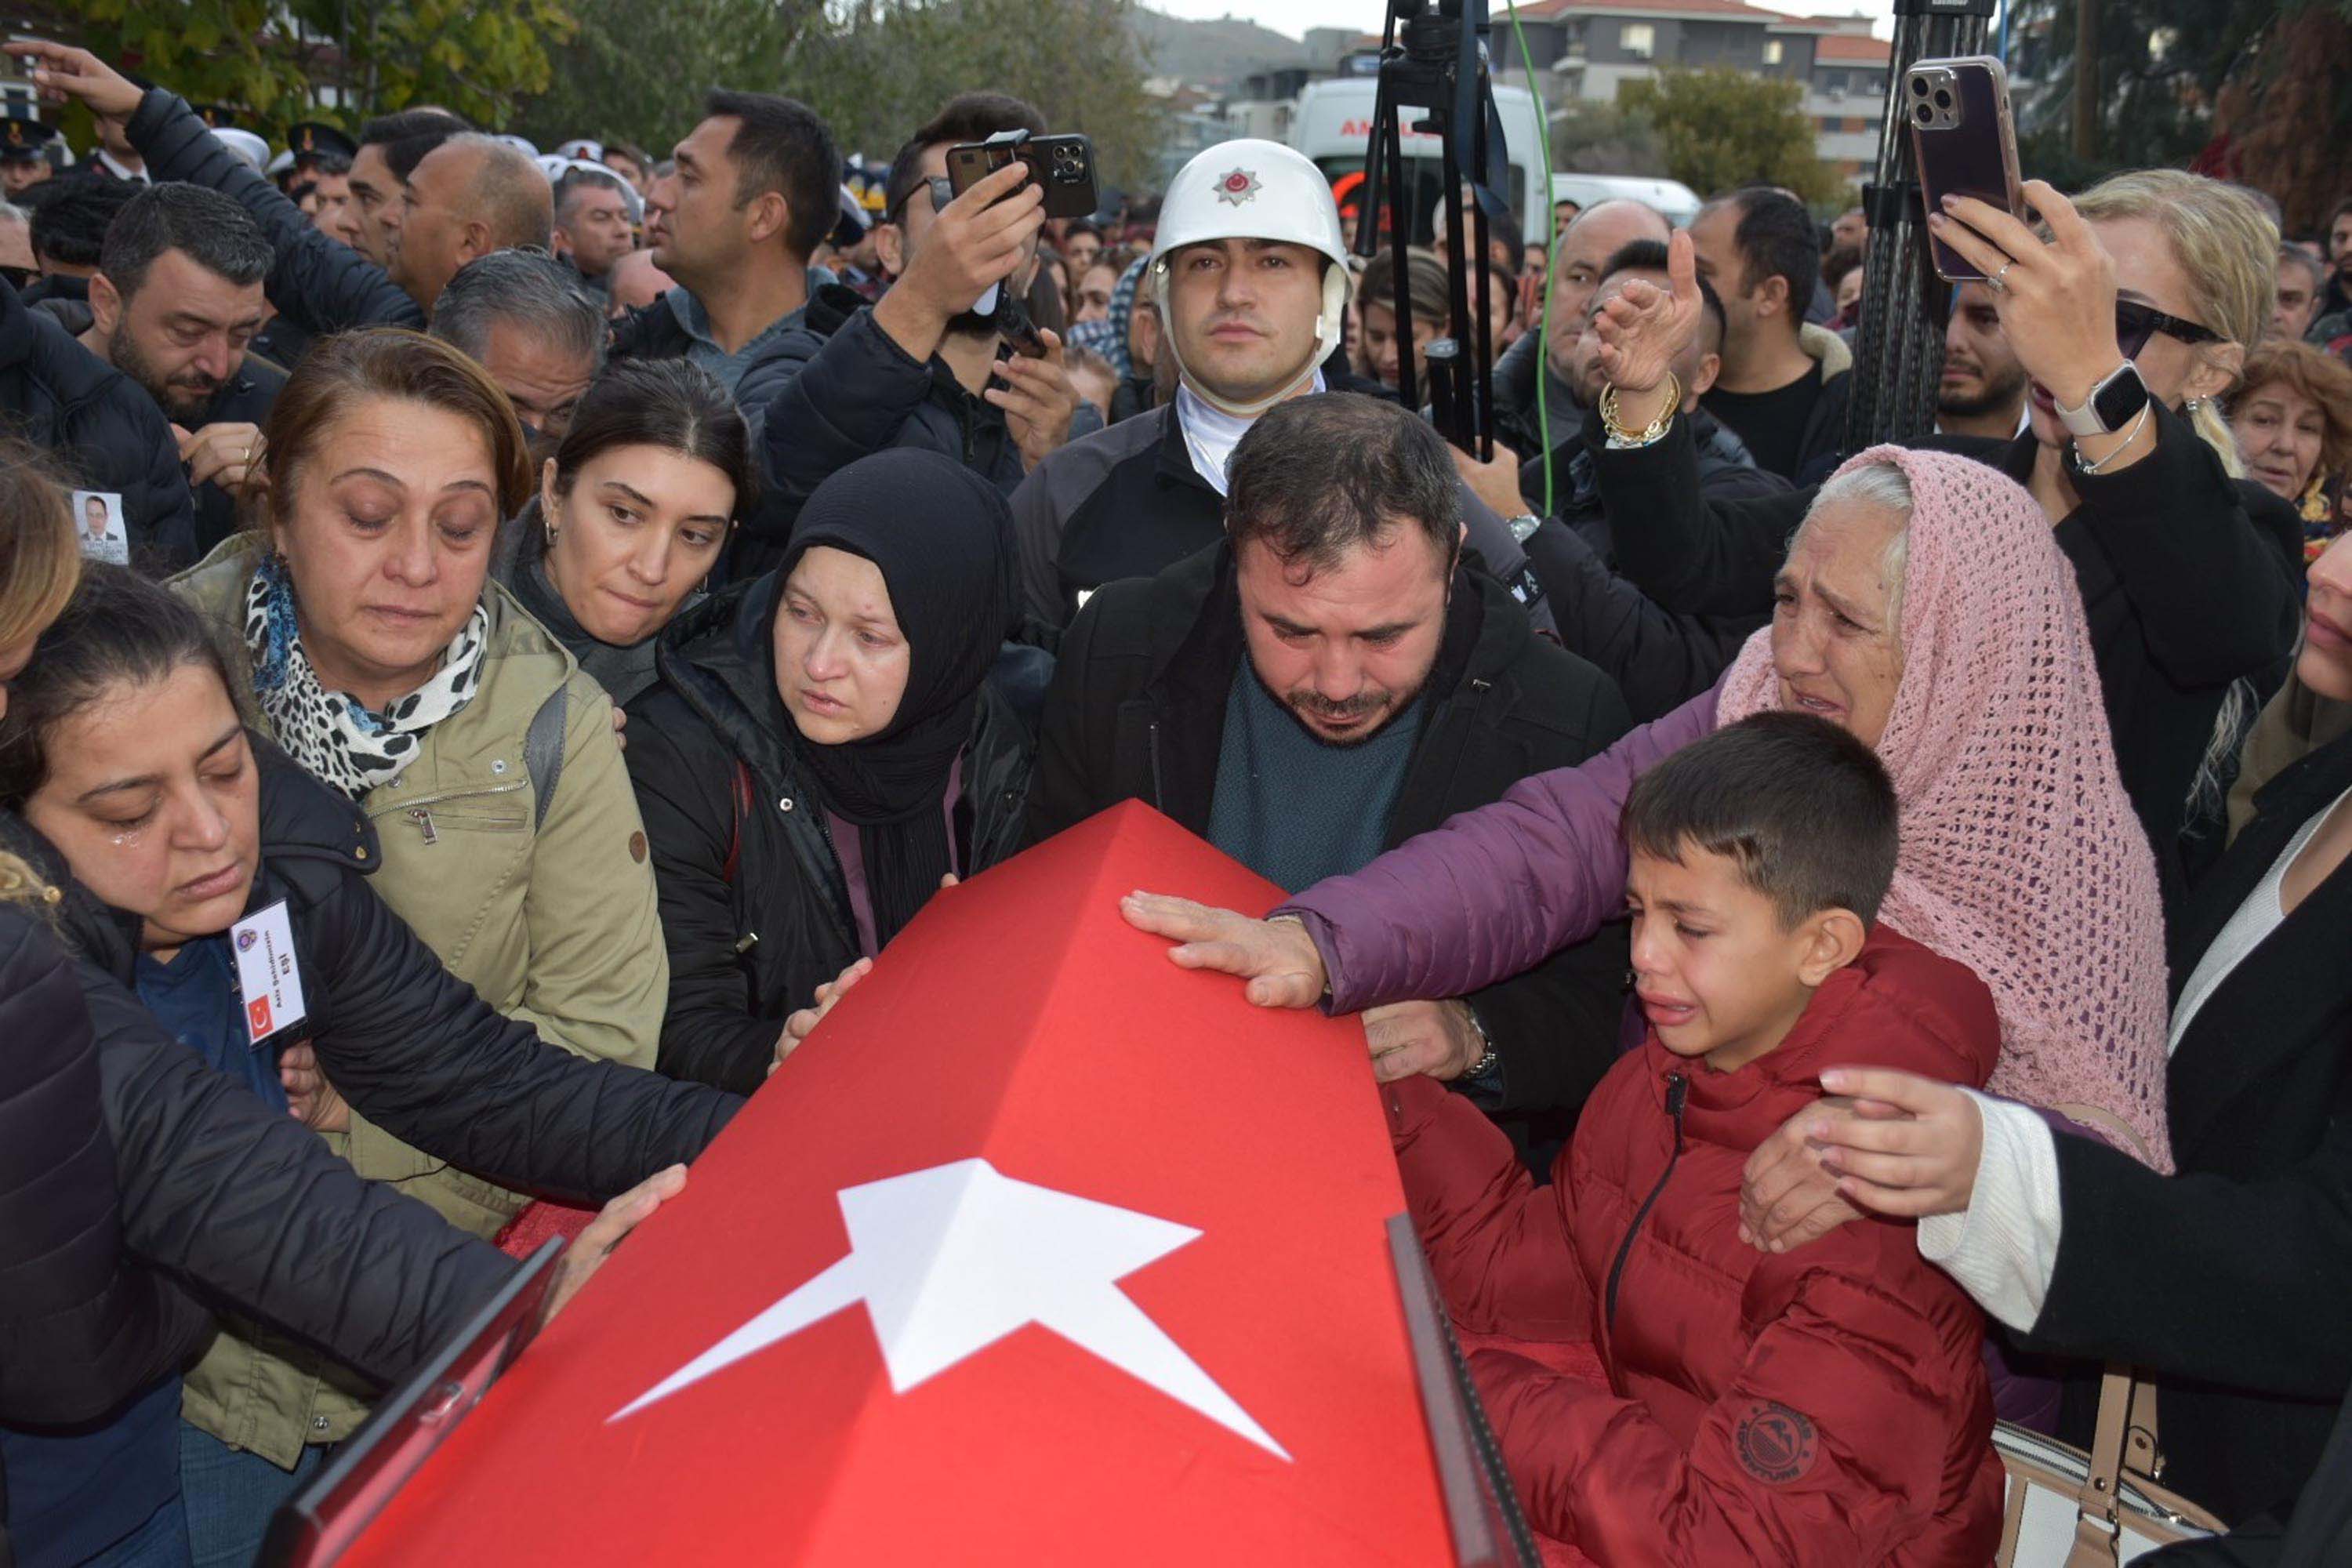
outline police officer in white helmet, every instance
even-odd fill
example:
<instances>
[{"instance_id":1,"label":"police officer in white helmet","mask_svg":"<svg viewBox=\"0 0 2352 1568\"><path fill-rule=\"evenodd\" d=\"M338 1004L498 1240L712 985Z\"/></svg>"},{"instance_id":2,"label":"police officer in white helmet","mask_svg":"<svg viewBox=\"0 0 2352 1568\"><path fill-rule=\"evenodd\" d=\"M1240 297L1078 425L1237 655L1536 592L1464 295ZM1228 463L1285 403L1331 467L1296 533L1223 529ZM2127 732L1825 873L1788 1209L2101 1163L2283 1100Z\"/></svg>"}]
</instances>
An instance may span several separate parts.
<instances>
[{"instance_id":1,"label":"police officer in white helmet","mask_svg":"<svg viewBox=\"0 0 2352 1568\"><path fill-rule=\"evenodd\" d=\"M1175 176L1164 198L1146 277L1180 380L1173 402L1064 447L1037 465L1013 497L1024 611L1050 626L1065 625L1084 597L1106 581L1152 574L1223 537L1226 462L1242 435L1260 414L1286 399L1328 390L1375 391L1336 361L1350 284L1340 220L1327 179L1300 152L1269 142L1244 139L1217 144L1194 156ZM1471 545L1547 631L1551 621L1508 527L1465 489L1462 506Z\"/></svg>"}]
</instances>

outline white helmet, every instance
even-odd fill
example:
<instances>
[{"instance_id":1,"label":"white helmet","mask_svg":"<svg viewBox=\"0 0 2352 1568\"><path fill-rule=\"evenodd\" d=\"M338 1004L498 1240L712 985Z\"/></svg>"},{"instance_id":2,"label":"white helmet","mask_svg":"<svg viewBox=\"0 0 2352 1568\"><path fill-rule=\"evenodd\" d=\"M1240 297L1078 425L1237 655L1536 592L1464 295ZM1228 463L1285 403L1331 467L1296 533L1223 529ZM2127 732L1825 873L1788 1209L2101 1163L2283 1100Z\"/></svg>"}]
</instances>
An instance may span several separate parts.
<instances>
[{"instance_id":1,"label":"white helmet","mask_svg":"<svg viewBox=\"0 0 2352 1568\"><path fill-rule=\"evenodd\" d=\"M212 132L232 153L257 173L264 172L269 157L269 146L264 139L253 132L234 127L215 128Z\"/></svg>"},{"instance_id":2,"label":"white helmet","mask_svg":"<svg viewBox=\"0 0 2352 1568\"><path fill-rule=\"evenodd\" d=\"M1329 183L1310 160L1296 149L1255 138L1217 143L1197 154L1172 178L1162 203L1150 258L1149 274L1163 321L1169 321L1169 258L1181 247L1206 241L1239 238L1296 244L1314 250L1328 258L1314 353L1289 384L1276 395L1247 405L1230 404L1210 393L1184 368L1171 323L1162 335L1192 392L1224 413L1252 418L1295 391L1341 341L1350 280L1341 222Z\"/></svg>"}]
</instances>

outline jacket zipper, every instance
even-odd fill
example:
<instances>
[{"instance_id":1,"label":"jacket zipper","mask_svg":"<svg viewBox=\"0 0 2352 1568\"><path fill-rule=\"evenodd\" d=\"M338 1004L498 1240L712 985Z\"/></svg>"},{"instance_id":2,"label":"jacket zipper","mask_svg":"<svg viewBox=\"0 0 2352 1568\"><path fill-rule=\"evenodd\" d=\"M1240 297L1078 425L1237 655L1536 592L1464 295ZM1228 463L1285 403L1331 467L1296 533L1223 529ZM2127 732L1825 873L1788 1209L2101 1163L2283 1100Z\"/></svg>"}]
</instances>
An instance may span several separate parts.
<instances>
[{"instance_id":1,"label":"jacket zipper","mask_svg":"<svg viewBox=\"0 0 2352 1568\"><path fill-rule=\"evenodd\" d=\"M438 843L438 831L428 807L455 800L465 800L509 794L523 788L527 781L518 780L512 783L475 789L446 791L388 808L407 819L417 828L425 845Z\"/></svg>"},{"instance_id":2,"label":"jacket zipper","mask_svg":"<svg viewBox=\"0 0 2352 1568\"><path fill-rule=\"evenodd\" d=\"M1648 1194L1639 1206L1613 1258L1606 1284L1604 1326L1613 1340L1613 1324L1622 1271L1643 1221L1670 1179L1684 1147L1683 1121L1688 1081L1678 1072L1669 1074L1666 1080L1666 1108L1673 1125L1674 1141L1667 1165Z\"/></svg>"},{"instance_id":3,"label":"jacket zipper","mask_svg":"<svg viewBox=\"0 0 2352 1568\"><path fill-rule=\"evenodd\" d=\"M1153 795L1152 804L1155 809L1166 812L1161 775L1159 722L1155 718L1149 722L1147 730L1148 750Z\"/></svg>"}]
</instances>

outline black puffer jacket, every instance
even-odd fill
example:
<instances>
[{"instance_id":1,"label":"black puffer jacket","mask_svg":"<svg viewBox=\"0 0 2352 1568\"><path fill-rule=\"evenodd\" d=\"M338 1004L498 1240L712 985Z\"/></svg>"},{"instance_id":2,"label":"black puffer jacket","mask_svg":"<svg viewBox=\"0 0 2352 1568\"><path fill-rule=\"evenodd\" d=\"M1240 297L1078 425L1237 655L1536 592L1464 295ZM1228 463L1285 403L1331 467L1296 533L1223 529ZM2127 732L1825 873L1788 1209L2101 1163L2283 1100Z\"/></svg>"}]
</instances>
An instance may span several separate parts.
<instances>
[{"instance_id":1,"label":"black puffer jacket","mask_svg":"<svg viewBox=\"0 0 2352 1568\"><path fill-rule=\"evenodd\" d=\"M196 1347L207 1321L193 1301L131 1260L125 1249L114 1145L106 1123L98 1047L73 962L37 915L14 903L0 905L0 1034L12 1043L0 1056L0 1424L60 1426L93 1420L180 1363Z\"/></svg>"},{"instance_id":2,"label":"black puffer jacket","mask_svg":"<svg viewBox=\"0 0 2352 1568\"><path fill-rule=\"evenodd\" d=\"M1087 603L1066 633L1050 696L1024 836L1034 843L1124 798L1141 798L1203 838L1210 827L1228 696L1245 653L1237 589L1228 547L1215 544L1149 578L1109 584ZM1629 727L1624 705L1607 677L1535 634L1506 589L1467 558L1457 570L1444 642L1424 689L1423 726L1382 836L1389 847L1497 798L1522 777L1579 764L1610 747ZM1625 929L1614 924L1531 970L1470 998L1504 1064L1504 1094L1495 1114L1525 1153L1557 1149L1592 1086L1618 1056L1626 957Z\"/></svg>"},{"instance_id":3,"label":"black puffer jacket","mask_svg":"<svg viewBox=\"0 0 2352 1568\"><path fill-rule=\"evenodd\" d=\"M404 1378L511 1275L512 1261L391 1188L362 1181L312 1132L265 1105L178 1042L95 962L73 962L34 917L9 907L0 911L0 1026L9 1038L0 1115L0 1421L26 1426L92 1423L189 1361L213 1330L215 1308L258 1316L383 1384ZM111 944L108 918L13 820L5 836L67 889L62 918ZM5 1476L0 1476L0 1521L8 1517ZM0 1563L10 1555L0 1528Z\"/></svg>"},{"instance_id":4,"label":"black puffer jacket","mask_svg":"<svg viewBox=\"0 0 2352 1568\"><path fill-rule=\"evenodd\" d=\"M496 1184L580 1203L602 1203L666 1166L694 1158L740 1107L736 1098L557 1048L494 1010L446 968L364 882L380 853L366 816L257 737L253 744L262 774L261 867L247 904L248 914L284 900L289 908L308 1016L303 1027L326 1076L355 1109L401 1139ZM126 986L131 982L137 921L117 911L95 909L70 927L82 951Z\"/></svg>"},{"instance_id":5,"label":"black puffer jacket","mask_svg":"<svg viewBox=\"0 0 2352 1568\"><path fill-rule=\"evenodd\" d=\"M630 704L626 759L653 854L670 970L669 1003L658 1050L662 1073L748 1093L764 1080L782 1020L863 952L847 887L822 809L783 740L763 633L779 584L773 574L690 609L663 635L660 683ZM992 685L984 688L961 774L956 858L967 875L995 864L1017 848L1034 750L1034 737Z\"/></svg>"},{"instance_id":6,"label":"black puffer jacket","mask_svg":"<svg viewBox=\"0 0 2352 1568\"><path fill-rule=\"evenodd\" d=\"M156 181L181 181L212 188L236 201L254 217L273 247L275 260L264 285L267 297L281 316L304 333L319 336L362 325L396 325L422 331L425 317L416 303L366 257L314 228L299 208L216 138L184 100L161 88L149 89L128 125L127 134Z\"/></svg>"},{"instance_id":7,"label":"black puffer jacket","mask_svg":"<svg viewBox=\"0 0 2352 1568\"><path fill-rule=\"evenodd\" d=\"M1557 516L1546 519L1526 542L1528 561L1553 610L1562 646L1591 661L1618 682L1635 723L1651 721L1711 688L1767 616L1690 616L1669 613L1613 568L1613 528L1601 497L1594 462L1580 440L1555 452L1555 473L1566 484ZM1700 490L1711 501L1780 495L1791 488L1785 479L1756 468L1738 436L1701 409L1688 416L1696 452Z\"/></svg>"},{"instance_id":8,"label":"black puffer jacket","mask_svg":"<svg viewBox=\"0 0 2352 1568\"><path fill-rule=\"evenodd\" d=\"M10 433L50 452L66 466L76 488L119 494L133 566L151 576L165 576L194 561L194 503L165 416L143 390L90 353L47 314L27 309L14 288L0 279L0 415Z\"/></svg>"}]
</instances>

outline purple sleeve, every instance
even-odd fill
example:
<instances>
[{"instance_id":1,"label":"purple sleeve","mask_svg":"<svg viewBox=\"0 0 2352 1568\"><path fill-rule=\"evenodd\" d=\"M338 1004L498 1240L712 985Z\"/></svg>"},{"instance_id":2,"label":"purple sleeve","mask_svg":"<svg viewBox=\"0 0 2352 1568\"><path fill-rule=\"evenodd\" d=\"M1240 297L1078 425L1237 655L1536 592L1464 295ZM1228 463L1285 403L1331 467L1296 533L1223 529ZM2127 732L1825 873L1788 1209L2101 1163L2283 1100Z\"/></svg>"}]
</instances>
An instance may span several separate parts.
<instances>
[{"instance_id":1,"label":"purple sleeve","mask_svg":"<svg viewBox=\"0 0 2352 1568\"><path fill-rule=\"evenodd\" d=\"M1356 873L1321 881L1275 912L1300 917L1323 955L1335 1014L1400 1001L1458 996L1526 971L1564 946L1587 938L1622 905L1626 859L1618 834L1618 817L1633 782L1643 770L1714 729L1717 692L1710 691L1629 734L1600 757L1523 779L1494 804L1463 814L1382 855Z\"/></svg>"}]
</instances>

